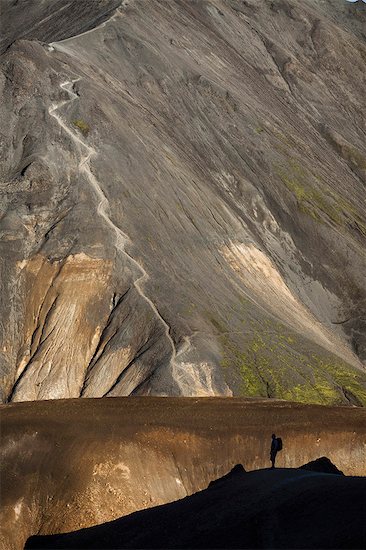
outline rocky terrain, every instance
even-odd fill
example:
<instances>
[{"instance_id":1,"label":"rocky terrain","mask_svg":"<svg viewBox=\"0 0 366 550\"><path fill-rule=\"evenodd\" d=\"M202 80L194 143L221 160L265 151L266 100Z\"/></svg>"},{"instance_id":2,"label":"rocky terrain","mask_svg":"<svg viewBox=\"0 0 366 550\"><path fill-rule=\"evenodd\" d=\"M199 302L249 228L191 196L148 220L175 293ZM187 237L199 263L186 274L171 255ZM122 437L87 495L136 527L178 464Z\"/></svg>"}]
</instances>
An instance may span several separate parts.
<instances>
[{"instance_id":1,"label":"rocky terrain","mask_svg":"<svg viewBox=\"0 0 366 550\"><path fill-rule=\"evenodd\" d=\"M166 0L26 1L0 0L2 21L0 93L1 201L0 382L2 402L65 398L132 395L259 396L317 403L366 404L365 358L366 257L365 40L366 6L331 0Z\"/></svg>"},{"instance_id":2,"label":"rocky terrain","mask_svg":"<svg viewBox=\"0 0 366 550\"><path fill-rule=\"evenodd\" d=\"M210 485L208 489L176 502L141 512L98 526L63 535L31 537L24 548L65 549L172 548L279 548L298 549L303 548L360 549L366 546L366 528L364 517L366 478L346 478L333 473L322 473L321 463L318 471L307 471L284 469L252 471L248 473L238 466L230 474Z\"/></svg>"},{"instance_id":3,"label":"rocky terrain","mask_svg":"<svg viewBox=\"0 0 366 550\"><path fill-rule=\"evenodd\" d=\"M314 477L314 464L307 465L307 470L292 470L325 455L347 476L366 476L365 450L366 438L365 409L356 407L329 407L291 403L285 401L232 399L215 397L206 399L141 397L129 398L81 399L16 403L1 406L1 433L0 456L1 471L0 548L6 550L20 550L32 535L54 535L101 525L132 513L181 499L206 488L212 481L225 475L237 464L242 464L247 472L270 467L269 452L272 431L282 437L284 445L275 462L279 470L271 487L268 476L272 471L251 472L242 482L230 484L220 496L220 483L211 484L211 504L201 510L198 525L215 525L218 530L227 522L239 520L252 509L253 515L277 507L275 494L281 494L278 504L278 523L274 536L281 536L288 505L294 509L288 517L303 529L304 520L335 516L329 525L340 524L334 533L350 533L364 510L360 493L365 496L364 479L347 477L340 481L326 462L323 477ZM181 518L183 541L190 546L187 526L198 510L187 501L181 501L172 516L166 511L166 538L156 533L164 509L147 516L126 518L130 544L136 534L135 527L140 533L131 547L143 547L153 531L157 547L179 544L179 535L174 540L172 518L176 512ZM248 535L255 537L258 532L268 536L269 519L259 522ZM236 518L230 517L228 502L244 510ZM347 528L338 519L344 512L344 518L354 517ZM324 540L329 540L329 529L324 522ZM75 548L81 547L82 539L72 539ZM314 524L313 537L318 533L319 519ZM244 547L243 538L237 538L237 547ZM146 517L146 528L143 533L139 527ZM305 547L311 546L311 538L305 538ZM233 539L243 535L233 529ZM108 546L96 538L101 549ZM333 497L319 499L319 493ZM285 538L289 546L295 539ZM285 536L295 535L295 528ZM258 487L258 499L253 498ZM107 534L114 530L107 527Z\"/></svg>"}]
</instances>

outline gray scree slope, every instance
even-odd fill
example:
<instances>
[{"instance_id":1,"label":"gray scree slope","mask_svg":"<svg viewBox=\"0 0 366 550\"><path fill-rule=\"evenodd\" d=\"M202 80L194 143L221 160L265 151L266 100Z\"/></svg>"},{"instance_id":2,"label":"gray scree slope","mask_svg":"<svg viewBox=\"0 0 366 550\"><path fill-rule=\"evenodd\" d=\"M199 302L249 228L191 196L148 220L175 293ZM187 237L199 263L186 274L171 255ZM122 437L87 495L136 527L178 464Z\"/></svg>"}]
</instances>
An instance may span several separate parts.
<instances>
[{"instance_id":1,"label":"gray scree slope","mask_svg":"<svg viewBox=\"0 0 366 550\"><path fill-rule=\"evenodd\" d=\"M222 0L84 1L27 2L27 17L24 3L3 0L0 85L1 201L0 225L1 235L1 400L8 401L143 394L166 395L256 395L322 403L366 404L366 280L366 260L365 39L366 5L344 6L341 2Z\"/></svg>"}]
</instances>

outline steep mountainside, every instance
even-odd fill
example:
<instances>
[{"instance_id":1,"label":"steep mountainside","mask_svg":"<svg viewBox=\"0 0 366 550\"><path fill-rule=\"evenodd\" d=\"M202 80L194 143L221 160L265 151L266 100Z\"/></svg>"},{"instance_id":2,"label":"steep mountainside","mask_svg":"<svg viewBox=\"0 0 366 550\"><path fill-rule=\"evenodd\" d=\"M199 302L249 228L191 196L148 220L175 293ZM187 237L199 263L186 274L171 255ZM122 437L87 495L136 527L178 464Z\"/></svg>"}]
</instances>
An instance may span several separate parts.
<instances>
[{"instance_id":1,"label":"steep mountainside","mask_svg":"<svg viewBox=\"0 0 366 550\"><path fill-rule=\"evenodd\" d=\"M2 49L0 85L1 201L0 223L1 237L1 389L3 401L141 394L168 395L256 395L314 402L366 404L366 253L365 42L366 4L346 5L335 0L224 0L24 1L2 0Z\"/></svg>"}]
</instances>

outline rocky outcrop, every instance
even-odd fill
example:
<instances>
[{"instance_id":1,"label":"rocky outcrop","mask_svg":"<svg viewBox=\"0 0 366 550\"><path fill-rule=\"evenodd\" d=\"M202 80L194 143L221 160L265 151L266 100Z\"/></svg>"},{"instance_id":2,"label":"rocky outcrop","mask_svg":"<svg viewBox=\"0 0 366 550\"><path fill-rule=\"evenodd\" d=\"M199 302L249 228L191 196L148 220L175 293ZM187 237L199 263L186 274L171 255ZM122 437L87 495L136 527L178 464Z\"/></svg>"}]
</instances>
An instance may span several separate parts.
<instances>
[{"instance_id":1,"label":"rocky outcrop","mask_svg":"<svg viewBox=\"0 0 366 550\"><path fill-rule=\"evenodd\" d=\"M226 474L223 476L217 479L210 482L208 488L214 488L224 483L228 480L236 479L240 479L242 475L246 473L246 472L242 464L237 464Z\"/></svg>"},{"instance_id":2,"label":"rocky outcrop","mask_svg":"<svg viewBox=\"0 0 366 550\"><path fill-rule=\"evenodd\" d=\"M365 344L366 264L364 105L363 79L366 51L362 25L364 6L347 6L328 0L331 10L309 1L242 2L238 0L94 2L90 10L80 1L31 2L25 23L23 3L4 0L5 18L0 77L1 167L1 311L0 384L2 401L126 395L249 395L322 403L366 404Z\"/></svg>"},{"instance_id":3,"label":"rocky outcrop","mask_svg":"<svg viewBox=\"0 0 366 550\"><path fill-rule=\"evenodd\" d=\"M321 457L302 466L299 468L302 469L317 472L333 474L344 475L327 457Z\"/></svg>"},{"instance_id":4,"label":"rocky outcrop","mask_svg":"<svg viewBox=\"0 0 366 550\"><path fill-rule=\"evenodd\" d=\"M102 524L134 512L183 498L207 487L211 481L221 478L237 464L243 464L246 472L238 469L224 479L213 483L208 490L214 503L221 502L226 510L230 510L231 499L218 499L217 494L228 482L246 499L248 495L245 485L257 469L270 467L269 452L273 430L283 439L283 450L277 454L276 467L288 474L288 468L296 468L294 475L300 481L299 494L310 495L306 489L309 479L345 477L298 470L299 466L325 455L347 475L365 476L365 441L366 431L365 412L364 408L308 406L280 401L232 399L215 397L206 399L137 397L132 398L80 399L5 404L0 408L2 431L0 453L2 468L1 482L0 547L9 550L22 549L28 537L37 533L42 535L68 532ZM295 481L283 479L274 490L284 499ZM333 497L336 489L333 484L325 490L321 500L325 507L338 500ZM302 507L299 502L300 519L308 505L305 500ZM266 477L263 482L266 491L273 491ZM294 496L288 503L292 509L297 501ZM256 481L251 490L258 494ZM328 488L333 496L326 498ZM149 532L145 523L143 534ZM106 546L99 539L99 547Z\"/></svg>"}]
</instances>

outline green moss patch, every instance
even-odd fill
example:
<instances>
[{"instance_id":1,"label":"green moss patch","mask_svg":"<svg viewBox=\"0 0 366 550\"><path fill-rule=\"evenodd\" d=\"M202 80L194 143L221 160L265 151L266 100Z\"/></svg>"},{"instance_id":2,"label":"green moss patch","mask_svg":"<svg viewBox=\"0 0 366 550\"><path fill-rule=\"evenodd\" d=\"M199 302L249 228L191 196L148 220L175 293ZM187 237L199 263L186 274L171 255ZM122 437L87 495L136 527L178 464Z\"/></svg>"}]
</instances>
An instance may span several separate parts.
<instances>
[{"instance_id":1,"label":"green moss patch","mask_svg":"<svg viewBox=\"0 0 366 550\"><path fill-rule=\"evenodd\" d=\"M86 122L81 119L76 119L72 121L73 125L82 133L84 137L87 137L90 131L90 127Z\"/></svg>"},{"instance_id":2,"label":"green moss patch","mask_svg":"<svg viewBox=\"0 0 366 550\"><path fill-rule=\"evenodd\" d=\"M314 345L308 353L305 341L292 332L281 323L266 319L262 327L258 323L252 322L252 337L248 339L243 339L242 343L234 340L234 336L227 332L219 334L223 354L222 367L233 371L238 384L239 394L248 397L269 397L298 402L333 405L338 404L343 404L349 401L354 404L366 406L366 374L349 365L330 353L313 354Z\"/></svg>"},{"instance_id":3,"label":"green moss patch","mask_svg":"<svg viewBox=\"0 0 366 550\"><path fill-rule=\"evenodd\" d=\"M290 161L287 168L276 166L276 172L284 185L295 195L298 207L300 211L310 216L316 221L322 222L325 216L337 225L342 225L342 217L335 201L329 194L328 196L323 192L319 191L311 181L311 175L295 161Z\"/></svg>"},{"instance_id":4,"label":"green moss patch","mask_svg":"<svg viewBox=\"0 0 366 550\"><path fill-rule=\"evenodd\" d=\"M287 158L286 165L276 164L274 168L277 175L285 186L295 197L299 211L309 216L315 221L322 223L331 223L339 227L346 227L346 225L358 230L358 232L366 236L366 224L362 215L351 203L332 190L320 177L313 174L303 167L298 160Z\"/></svg>"}]
</instances>

